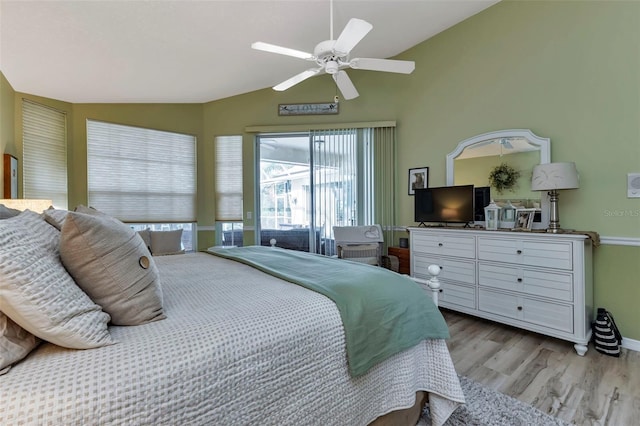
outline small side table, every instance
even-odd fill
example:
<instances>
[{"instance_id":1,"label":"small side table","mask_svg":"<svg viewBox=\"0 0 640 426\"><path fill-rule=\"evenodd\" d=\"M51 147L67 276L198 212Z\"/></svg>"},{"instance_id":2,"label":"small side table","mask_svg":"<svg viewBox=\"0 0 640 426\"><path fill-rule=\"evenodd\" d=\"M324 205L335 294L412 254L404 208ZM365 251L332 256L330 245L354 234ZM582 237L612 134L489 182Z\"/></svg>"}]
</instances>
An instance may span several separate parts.
<instances>
[{"instance_id":1,"label":"small side table","mask_svg":"<svg viewBox=\"0 0 640 426\"><path fill-rule=\"evenodd\" d=\"M410 248L392 247L388 247L388 254L398 257L399 261L399 268L398 272L401 274L405 274L410 275Z\"/></svg>"}]
</instances>

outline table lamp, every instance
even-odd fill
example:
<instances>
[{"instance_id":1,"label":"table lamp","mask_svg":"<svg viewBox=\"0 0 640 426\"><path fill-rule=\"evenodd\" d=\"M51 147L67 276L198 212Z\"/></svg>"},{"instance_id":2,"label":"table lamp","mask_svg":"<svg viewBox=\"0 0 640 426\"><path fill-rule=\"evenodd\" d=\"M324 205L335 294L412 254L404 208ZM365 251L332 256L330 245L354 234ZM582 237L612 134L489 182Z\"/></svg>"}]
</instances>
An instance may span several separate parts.
<instances>
[{"instance_id":1,"label":"table lamp","mask_svg":"<svg viewBox=\"0 0 640 426\"><path fill-rule=\"evenodd\" d=\"M550 218L548 232L553 233L561 233L565 231L560 227L558 207L558 190L565 189L575 189L579 188L579 178L575 163L571 162L566 162L562 163L549 163L536 165L533 170L531 190L536 191L547 191L550 198Z\"/></svg>"}]
</instances>

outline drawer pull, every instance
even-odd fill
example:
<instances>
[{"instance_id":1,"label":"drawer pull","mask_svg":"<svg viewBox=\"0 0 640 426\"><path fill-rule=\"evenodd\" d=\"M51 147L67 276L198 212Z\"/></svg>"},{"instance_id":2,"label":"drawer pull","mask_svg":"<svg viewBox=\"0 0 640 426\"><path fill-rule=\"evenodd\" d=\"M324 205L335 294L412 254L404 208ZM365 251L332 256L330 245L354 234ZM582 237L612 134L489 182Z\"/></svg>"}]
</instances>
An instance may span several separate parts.
<instances>
[{"instance_id":1,"label":"drawer pull","mask_svg":"<svg viewBox=\"0 0 640 426\"><path fill-rule=\"evenodd\" d=\"M516 253L518 254L522 254L522 250L517 250Z\"/></svg>"},{"instance_id":2,"label":"drawer pull","mask_svg":"<svg viewBox=\"0 0 640 426\"><path fill-rule=\"evenodd\" d=\"M523 309L523 307L522 306L518 306L517 309L518 311L522 311Z\"/></svg>"},{"instance_id":3,"label":"drawer pull","mask_svg":"<svg viewBox=\"0 0 640 426\"><path fill-rule=\"evenodd\" d=\"M443 289L439 289L439 292L442 293L443 293Z\"/></svg>"},{"instance_id":4,"label":"drawer pull","mask_svg":"<svg viewBox=\"0 0 640 426\"><path fill-rule=\"evenodd\" d=\"M517 282L521 283L523 280L522 278L517 278Z\"/></svg>"},{"instance_id":5,"label":"drawer pull","mask_svg":"<svg viewBox=\"0 0 640 426\"><path fill-rule=\"evenodd\" d=\"M441 247L443 246L443 243L438 243L438 246Z\"/></svg>"}]
</instances>

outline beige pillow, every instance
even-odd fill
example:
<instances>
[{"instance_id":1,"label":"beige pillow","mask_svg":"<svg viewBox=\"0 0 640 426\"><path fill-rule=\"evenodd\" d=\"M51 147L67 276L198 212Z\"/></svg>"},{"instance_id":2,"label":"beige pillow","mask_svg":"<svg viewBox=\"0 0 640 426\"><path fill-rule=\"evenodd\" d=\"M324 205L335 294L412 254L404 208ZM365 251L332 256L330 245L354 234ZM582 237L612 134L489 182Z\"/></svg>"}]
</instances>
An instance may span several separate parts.
<instances>
[{"instance_id":1,"label":"beige pillow","mask_svg":"<svg viewBox=\"0 0 640 426\"><path fill-rule=\"evenodd\" d=\"M145 244L151 253L151 247L150 230L151 229L147 228L143 230L137 231L143 240Z\"/></svg>"},{"instance_id":2,"label":"beige pillow","mask_svg":"<svg viewBox=\"0 0 640 426\"><path fill-rule=\"evenodd\" d=\"M150 243L151 251L154 256L166 255L183 254L184 252L181 241L183 229L177 229L179 230L167 231L150 231Z\"/></svg>"},{"instance_id":3,"label":"beige pillow","mask_svg":"<svg viewBox=\"0 0 640 426\"><path fill-rule=\"evenodd\" d=\"M26 211L13 218L0 221L0 306L4 314L27 331L42 339L64 347L79 349L85 349L103 346L113 343L107 327L110 318L77 286L60 261L58 252L51 249L51 236L49 230L58 235L58 230L48 224L36 213Z\"/></svg>"},{"instance_id":4,"label":"beige pillow","mask_svg":"<svg viewBox=\"0 0 640 426\"><path fill-rule=\"evenodd\" d=\"M8 317L0 310L0 375L7 373L13 364L24 358L39 344L40 340L32 334L23 329Z\"/></svg>"},{"instance_id":5,"label":"beige pillow","mask_svg":"<svg viewBox=\"0 0 640 426\"><path fill-rule=\"evenodd\" d=\"M105 312L109 313L113 324L122 325L137 325L165 318L162 305L162 293L156 266L145 244L139 234L123 223L106 215L90 215L71 211L67 216L60 236L60 254L62 262L76 282L89 296L94 302L101 306Z\"/></svg>"}]
</instances>

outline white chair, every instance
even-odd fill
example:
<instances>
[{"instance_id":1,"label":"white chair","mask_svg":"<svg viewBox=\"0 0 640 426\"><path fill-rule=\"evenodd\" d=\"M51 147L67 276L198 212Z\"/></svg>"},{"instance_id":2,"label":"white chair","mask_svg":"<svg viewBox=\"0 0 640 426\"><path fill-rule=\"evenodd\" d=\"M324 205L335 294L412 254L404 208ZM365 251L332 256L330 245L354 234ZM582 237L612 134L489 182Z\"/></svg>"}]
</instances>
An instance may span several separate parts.
<instances>
[{"instance_id":1,"label":"white chair","mask_svg":"<svg viewBox=\"0 0 640 426\"><path fill-rule=\"evenodd\" d=\"M384 240L381 225L366 225L364 226L334 226L333 229L337 254L339 258L378 266L382 266L382 253Z\"/></svg>"}]
</instances>

